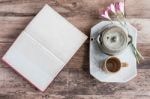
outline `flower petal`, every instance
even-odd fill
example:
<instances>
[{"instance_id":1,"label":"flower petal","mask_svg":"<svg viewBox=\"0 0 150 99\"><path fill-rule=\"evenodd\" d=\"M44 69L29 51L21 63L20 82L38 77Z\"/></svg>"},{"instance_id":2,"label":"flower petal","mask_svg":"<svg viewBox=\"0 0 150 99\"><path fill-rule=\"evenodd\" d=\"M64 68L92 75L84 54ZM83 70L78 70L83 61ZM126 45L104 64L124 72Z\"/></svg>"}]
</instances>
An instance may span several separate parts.
<instances>
[{"instance_id":1,"label":"flower petal","mask_svg":"<svg viewBox=\"0 0 150 99\"><path fill-rule=\"evenodd\" d=\"M110 4L110 10L114 13L116 13L115 6L114 4Z\"/></svg>"},{"instance_id":2,"label":"flower petal","mask_svg":"<svg viewBox=\"0 0 150 99\"><path fill-rule=\"evenodd\" d=\"M105 10L101 15L102 17L110 20L112 18L109 17L108 10Z\"/></svg>"},{"instance_id":3,"label":"flower petal","mask_svg":"<svg viewBox=\"0 0 150 99\"><path fill-rule=\"evenodd\" d=\"M120 11L120 7L119 2L116 2L115 5L116 12L119 12Z\"/></svg>"},{"instance_id":4,"label":"flower petal","mask_svg":"<svg viewBox=\"0 0 150 99\"><path fill-rule=\"evenodd\" d=\"M119 2L120 11L124 14L124 3L123 2Z\"/></svg>"},{"instance_id":5,"label":"flower petal","mask_svg":"<svg viewBox=\"0 0 150 99\"><path fill-rule=\"evenodd\" d=\"M122 12L120 13L124 14L124 3L122 2L116 2L115 5L116 12L120 12L118 13Z\"/></svg>"}]
</instances>

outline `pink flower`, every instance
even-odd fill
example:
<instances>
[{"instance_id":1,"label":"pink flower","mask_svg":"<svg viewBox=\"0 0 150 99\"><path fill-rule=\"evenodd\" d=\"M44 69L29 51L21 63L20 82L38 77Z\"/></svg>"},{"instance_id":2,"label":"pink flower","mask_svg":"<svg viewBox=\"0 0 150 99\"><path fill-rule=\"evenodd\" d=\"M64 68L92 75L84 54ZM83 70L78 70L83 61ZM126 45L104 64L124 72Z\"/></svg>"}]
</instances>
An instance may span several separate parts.
<instances>
[{"instance_id":1,"label":"pink flower","mask_svg":"<svg viewBox=\"0 0 150 99\"><path fill-rule=\"evenodd\" d=\"M118 2L114 4L116 5L115 6L116 12L122 12L120 13L124 14L124 3L122 2Z\"/></svg>"},{"instance_id":2,"label":"pink flower","mask_svg":"<svg viewBox=\"0 0 150 99\"><path fill-rule=\"evenodd\" d=\"M116 13L115 4L114 3L110 4L107 8L108 10L114 13Z\"/></svg>"},{"instance_id":3,"label":"pink flower","mask_svg":"<svg viewBox=\"0 0 150 99\"><path fill-rule=\"evenodd\" d=\"M104 10L102 14L101 15L102 17L110 20L112 19L109 17L108 10Z\"/></svg>"}]
</instances>

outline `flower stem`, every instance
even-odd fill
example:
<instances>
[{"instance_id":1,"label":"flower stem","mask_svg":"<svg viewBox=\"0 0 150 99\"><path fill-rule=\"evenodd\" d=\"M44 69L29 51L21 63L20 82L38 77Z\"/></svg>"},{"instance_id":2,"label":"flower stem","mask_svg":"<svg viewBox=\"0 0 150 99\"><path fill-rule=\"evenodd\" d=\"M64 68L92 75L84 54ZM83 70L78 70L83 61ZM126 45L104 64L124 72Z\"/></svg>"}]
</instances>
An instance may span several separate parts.
<instances>
[{"instance_id":1,"label":"flower stem","mask_svg":"<svg viewBox=\"0 0 150 99\"><path fill-rule=\"evenodd\" d=\"M140 59L144 60L144 58L138 50L133 43L133 42L132 40L131 45L132 49L134 54L137 61L138 64L140 60ZM122 15L123 16L116 15L118 20L121 25L127 29L127 30L129 34L129 29L128 29L125 17ZM123 19L124 24L122 23L121 18Z\"/></svg>"}]
</instances>

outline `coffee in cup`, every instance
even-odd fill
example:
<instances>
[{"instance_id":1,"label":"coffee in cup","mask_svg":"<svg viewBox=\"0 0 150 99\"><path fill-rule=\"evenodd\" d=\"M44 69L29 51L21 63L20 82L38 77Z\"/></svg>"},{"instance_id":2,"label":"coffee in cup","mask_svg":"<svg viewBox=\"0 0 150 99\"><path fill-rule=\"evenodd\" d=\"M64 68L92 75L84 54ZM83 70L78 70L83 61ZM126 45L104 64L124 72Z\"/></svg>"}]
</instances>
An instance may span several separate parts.
<instances>
[{"instance_id":1,"label":"coffee in cup","mask_svg":"<svg viewBox=\"0 0 150 99\"><path fill-rule=\"evenodd\" d=\"M123 67L127 67L129 65L125 62L121 62L119 58L112 56L110 57L109 57L104 61L103 70L109 73L118 73L116 72L121 71L119 70Z\"/></svg>"}]
</instances>

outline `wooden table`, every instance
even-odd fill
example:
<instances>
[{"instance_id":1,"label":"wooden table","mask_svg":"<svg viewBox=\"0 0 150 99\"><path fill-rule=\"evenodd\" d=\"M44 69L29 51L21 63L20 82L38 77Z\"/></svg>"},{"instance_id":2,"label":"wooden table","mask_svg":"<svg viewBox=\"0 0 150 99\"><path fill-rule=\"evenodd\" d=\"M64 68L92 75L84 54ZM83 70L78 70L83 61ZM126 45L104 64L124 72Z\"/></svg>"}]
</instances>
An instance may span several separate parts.
<instances>
[{"instance_id":1,"label":"wooden table","mask_svg":"<svg viewBox=\"0 0 150 99\"><path fill-rule=\"evenodd\" d=\"M45 99L150 99L150 0L127 0L123 2L125 2L126 16L128 20L131 24L137 28L138 32L138 47L141 52L146 59L138 65L138 73L137 77L127 83L120 84L118 83L103 83L98 81L92 77L89 73L89 40L87 40L84 44L56 78L44 93L40 92L32 86L25 80L13 71L12 69L2 62L0 62L0 99L40 99L44 98ZM91 27L96 24L103 20L98 18L98 9L102 10L114 0L0 0L0 56L2 57L7 50L17 37L20 33L30 21L44 5L46 3L47 3L70 22L78 28L87 35L89 36Z\"/></svg>"}]
</instances>

